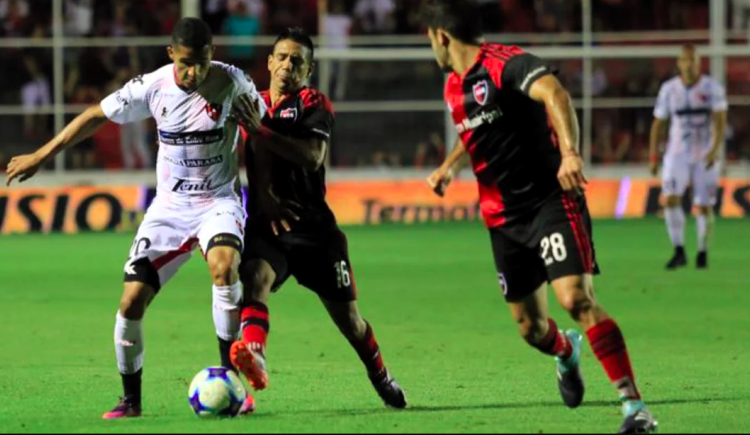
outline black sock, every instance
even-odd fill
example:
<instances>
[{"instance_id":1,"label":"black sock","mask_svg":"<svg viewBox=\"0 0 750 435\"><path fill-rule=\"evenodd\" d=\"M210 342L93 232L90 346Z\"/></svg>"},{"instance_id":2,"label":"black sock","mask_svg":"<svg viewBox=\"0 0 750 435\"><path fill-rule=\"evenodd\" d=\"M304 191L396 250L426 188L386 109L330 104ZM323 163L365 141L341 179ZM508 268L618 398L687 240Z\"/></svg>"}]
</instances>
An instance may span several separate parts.
<instances>
[{"instance_id":1,"label":"black sock","mask_svg":"<svg viewBox=\"0 0 750 435\"><path fill-rule=\"evenodd\" d=\"M140 404L141 402L142 369L133 374L121 374L125 400L132 404Z\"/></svg>"},{"instance_id":2,"label":"black sock","mask_svg":"<svg viewBox=\"0 0 750 435\"><path fill-rule=\"evenodd\" d=\"M675 253L678 255L685 255L685 253L684 246L676 246L675 249Z\"/></svg>"},{"instance_id":3,"label":"black sock","mask_svg":"<svg viewBox=\"0 0 750 435\"><path fill-rule=\"evenodd\" d=\"M237 373L237 369L232 365L230 355L230 351L233 341L228 341L221 339L223 338L218 338L219 344L219 348L221 361L221 365L226 368L229 368Z\"/></svg>"}]
</instances>

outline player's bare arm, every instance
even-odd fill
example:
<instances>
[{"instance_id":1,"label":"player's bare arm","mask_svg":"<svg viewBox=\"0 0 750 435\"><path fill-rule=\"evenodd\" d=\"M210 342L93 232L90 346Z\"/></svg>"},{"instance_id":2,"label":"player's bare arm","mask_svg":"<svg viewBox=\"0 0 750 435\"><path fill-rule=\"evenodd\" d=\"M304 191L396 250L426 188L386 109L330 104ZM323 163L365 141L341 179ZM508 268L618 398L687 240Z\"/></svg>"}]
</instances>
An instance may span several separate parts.
<instances>
[{"instance_id":1,"label":"player's bare arm","mask_svg":"<svg viewBox=\"0 0 750 435\"><path fill-rule=\"evenodd\" d=\"M430 187L438 196L443 197L448 186L456 175L460 173L464 168L468 166L470 162L470 158L462 141L458 137L451 152L441 166L437 169L427 178L427 182Z\"/></svg>"},{"instance_id":2,"label":"player's bare arm","mask_svg":"<svg viewBox=\"0 0 750 435\"><path fill-rule=\"evenodd\" d=\"M583 188L587 181L583 173L583 162L579 152L579 146L580 138L577 117L570 95L554 75L549 74L536 80L530 87L529 95L533 100L543 103L549 116L558 139L562 160L561 166L558 174L558 178L564 190L569 191L575 191Z\"/></svg>"},{"instance_id":3,"label":"player's bare arm","mask_svg":"<svg viewBox=\"0 0 750 435\"><path fill-rule=\"evenodd\" d=\"M668 120L657 118L655 117L652 123L650 133L649 162L650 171L653 176L657 175L659 163L658 145L666 133L668 125Z\"/></svg>"},{"instance_id":4,"label":"player's bare arm","mask_svg":"<svg viewBox=\"0 0 750 435\"><path fill-rule=\"evenodd\" d=\"M725 132L727 123L727 111L715 111L712 115L712 122L713 126L712 131L712 146L706 158L706 167L709 168L713 166L716 161L722 146L724 143Z\"/></svg>"},{"instance_id":5,"label":"player's bare arm","mask_svg":"<svg viewBox=\"0 0 750 435\"><path fill-rule=\"evenodd\" d=\"M43 164L63 150L73 146L90 137L108 120L99 104L90 107L72 121L53 139L34 153L15 157L8 164L6 185L9 186L16 177L21 183L34 176Z\"/></svg>"},{"instance_id":6,"label":"player's bare arm","mask_svg":"<svg viewBox=\"0 0 750 435\"><path fill-rule=\"evenodd\" d=\"M235 108L235 116L252 137L255 144L266 149L291 162L308 170L317 171L324 163L327 146L327 141L319 137L314 137L303 139L282 135L261 124L261 118L258 103L243 95L239 99L239 103Z\"/></svg>"}]
</instances>

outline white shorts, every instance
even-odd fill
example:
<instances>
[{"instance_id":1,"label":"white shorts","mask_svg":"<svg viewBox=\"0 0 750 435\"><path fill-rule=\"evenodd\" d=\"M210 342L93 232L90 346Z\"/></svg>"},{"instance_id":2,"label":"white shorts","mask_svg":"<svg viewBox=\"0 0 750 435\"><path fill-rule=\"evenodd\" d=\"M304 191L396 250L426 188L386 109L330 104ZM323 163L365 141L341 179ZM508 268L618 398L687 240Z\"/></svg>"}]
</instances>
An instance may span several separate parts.
<instances>
[{"instance_id":1,"label":"white shorts","mask_svg":"<svg viewBox=\"0 0 750 435\"><path fill-rule=\"evenodd\" d=\"M191 257L194 249L199 245L205 256L212 246L234 246L241 252L243 248L246 213L240 201L232 199L221 199L210 205L195 208L179 209L164 204L156 199L149 208L139 228L130 252L129 258L125 266L125 282L142 282L153 286L157 291L166 284Z\"/></svg>"},{"instance_id":2,"label":"white shorts","mask_svg":"<svg viewBox=\"0 0 750 435\"><path fill-rule=\"evenodd\" d=\"M662 177L662 192L668 196L683 196L688 186L691 185L693 190L693 204L699 206L715 206L717 199L717 193L720 177L720 166L718 162L711 167L707 169L704 161L694 162L690 162L683 158L665 158L664 163Z\"/></svg>"}]
</instances>

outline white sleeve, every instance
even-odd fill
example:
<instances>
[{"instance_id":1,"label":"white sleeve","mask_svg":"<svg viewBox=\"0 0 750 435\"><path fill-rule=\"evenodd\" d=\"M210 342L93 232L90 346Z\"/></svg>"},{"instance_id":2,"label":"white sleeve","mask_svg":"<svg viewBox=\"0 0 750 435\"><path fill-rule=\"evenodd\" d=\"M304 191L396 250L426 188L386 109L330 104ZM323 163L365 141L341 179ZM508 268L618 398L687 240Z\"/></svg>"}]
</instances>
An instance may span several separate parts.
<instances>
[{"instance_id":1,"label":"white sleeve","mask_svg":"<svg viewBox=\"0 0 750 435\"><path fill-rule=\"evenodd\" d=\"M661 86L657 99L653 114L655 118L665 120L670 117L669 98L668 87L669 89L668 83L666 83Z\"/></svg>"},{"instance_id":2,"label":"white sleeve","mask_svg":"<svg viewBox=\"0 0 750 435\"><path fill-rule=\"evenodd\" d=\"M713 81L712 92L712 111L716 112L728 111L728 103L725 90L723 86L717 81Z\"/></svg>"},{"instance_id":3,"label":"white sleeve","mask_svg":"<svg viewBox=\"0 0 750 435\"><path fill-rule=\"evenodd\" d=\"M123 124L144 120L152 116L150 110L148 102L147 92L150 86L150 81L144 80L144 76L138 76L127 83L121 88L103 99L101 105L103 111L107 118L116 123Z\"/></svg>"},{"instance_id":4,"label":"white sleeve","mask_svg":"<svg viewBox=\"0 0 750 435\"><path fill-rule=\"evenodd\" d=\"M237 98L243 95L249 95L254 100L259 102L260 113L262 118L264 117L267 111L267 107L264 100L260 95L253 81L243 71L233 66L230 70L230 74L235 84L235 91L233 99L233 105Z\"/></svg>"}]
</instances>

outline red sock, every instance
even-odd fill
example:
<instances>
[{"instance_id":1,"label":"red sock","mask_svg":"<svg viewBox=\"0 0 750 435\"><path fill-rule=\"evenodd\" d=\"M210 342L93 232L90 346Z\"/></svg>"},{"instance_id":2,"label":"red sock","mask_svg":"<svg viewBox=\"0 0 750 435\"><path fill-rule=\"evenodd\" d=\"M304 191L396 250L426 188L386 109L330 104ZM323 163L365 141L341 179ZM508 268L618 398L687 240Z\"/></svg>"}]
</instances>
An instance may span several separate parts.
<instances>
[{"instance_id":1,"label":"red sock","mask_svg":"<svg viewBox=\"0 0 750 435\"><path fill-rule=\"evenodd\" d=\"M566 360L572 355L572 345L568 337L561 332L555 322L551 317L548 321L549 329L547 335L538 343L529 343L534 347L546 355L556 356Z\"/></svg>"},{"instance_id":2,"label":"red sock","mask_svg":"<svg viewBox=\"0 0 750 435\"><path fill-rule=\"evenodd\" d=\"M267 336L270 330L268 309L265 304L257 302L252 302L242 309L241 318L242 341L247 344L253 347L257 346L261 353L265 351Z\"/></svg>"},{"instance_id":3,"label":"red sock","mask_svg":"<svg viewBox=\"0 0 750 435\"><path fill-rule=\"evenodd\" d=\"M382 356L379 349L379 346L369 323L367 323L367 329L364 338L360 341L349 341L365 366L371 379L377 380L385 376L386 372Z\"/></svg>"},{"instance_id":4,"label":"red sock","mask_svg":"<svg viewBox=\"0 0 750 435\"><path fill-rule=\"evenodd\" d=\"M596 325L586 332L594 352L596 356L600 361L609 378L620 392L621 395L631 399L640 399L640 394L636 386L633 371L623 335L615 322L611 319L602 322Z\"/></svg>"}]
</instances>

